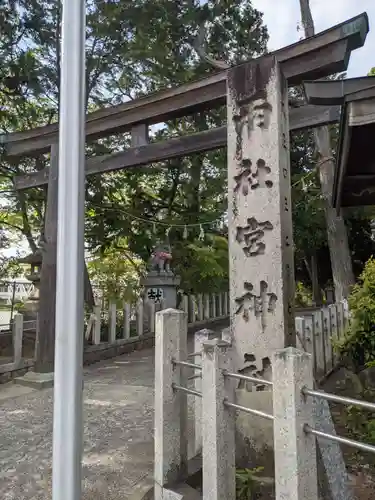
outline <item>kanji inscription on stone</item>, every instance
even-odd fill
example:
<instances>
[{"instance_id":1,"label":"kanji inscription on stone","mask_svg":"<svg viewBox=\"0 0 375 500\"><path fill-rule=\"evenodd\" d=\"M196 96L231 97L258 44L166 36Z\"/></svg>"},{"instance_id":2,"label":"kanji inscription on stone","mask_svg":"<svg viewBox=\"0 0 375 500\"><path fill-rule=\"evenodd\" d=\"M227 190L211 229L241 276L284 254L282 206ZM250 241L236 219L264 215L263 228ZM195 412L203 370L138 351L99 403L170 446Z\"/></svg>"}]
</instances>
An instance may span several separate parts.
<instances>
[{"instance_id":1,"label":"kanji inscription on stone","mask_svg":"<svg viewBox=\"0 0 375 500\"><path fill-rule=\"evenodd\" d=\"M148 300L153 301L156 303L160 303L163 298L163 289L161 288L150 288L147 292L147 294Z\"/></svg>"},{"instance_id":2,"label":"kanji inscription on stone","mask_svg":"<svg viewBox=\"0 0 375 500\"><path fill-rule=\"evenodd\" d=\"M267 165L263 159L258 159L254 167L250 159L242 159L239 166L239 173L234 178L236 185L234 189L235 193L240 192L246 197L249 193L249 189L254 190L258 188L270 188L273 186L273 182L269 179L269 175L271 172L271 168Z\"/></svg>"},{"instance_id":3,"label":"kanji inscription on stone","mask_svg":"<svg viewBox=\"0 0 375 500\"><path fill-rule=\"evenodd\" d=\"M251 133L254 129L254 125L262 129L268 129L270 118L270 114L272 111L272 106L264 99L258 99L254 101L240 106L239 107L233 117L233 122L235 126L236 134L236 159L240 161L242 159L243 147L243 131L246 127L247 133L247 138L249 138Z\"/></svg>"},{"instance_id":4,"label":"kanji inscription on stone","mask_svg":"<svg viewBox=\"0 0 375 500\"><path fill-rule=\"evenodd\" d=\"M244 282L244 287L245 291L242 296L235 299L237 307L236 314L241 314L245 321L248 322L250 318L250 314L252 314L256 317L260 317L261 319L262 328L264 329L266 325L266 321L267 313L272 313L275 309L277 298L276 294L268 291L268 285L263 279L260 283L260 291L257 295L254 290L254 286L249 282Z\"/></svg>"},{"instance_id":5,"label":"kanji inscription on stone","mask_svg":"<svg viewBox=\"0 0 375 500\"><path fill-rule=\"evenodd\" d=\"M271 365L269 357L265 357L261 359L261 364L262 368L258 370L258 361L255 354L245 353L244 358L244 367L238 370L239 373L248 376L256 378L268 379L269 373L271 370ZM254 384L253 382L241 380L238 386L239 389L244 388L249 392L256 391L258 392L266 389L266 385Z\"/></svg>"},{"instance_id":6,"label":"kanji inscription on stone","mask_svg":"<svg viewBox=\"0 0 375 500\"><path fill-rule=\"evenodd\" d=\"M271 168L267 165L263 159L258 159L256 163L256 167L252 174L252 182L251 189L263 188L264 187L271 188L273 185L273 183L268 177L271 172Z\"/></svg>"},{"instance_id":7,"label":"kanji inscription on stone","mask_svg":"<svg viewBox=\"0 0 375 500\"><path fill-rule=\"evenodd\" d=\"M264 239L265 231L269 231L273 229L273 225L270 221L258 222L255 216L247 219L247 226L237 226L236 240L241 244L243 244L243 250L246 256L248 257L264 253L266 246Z\"/></svg>"},{"instance_id":8,"label":"kanji inscription on stone","mask_svg":"<svg viewBox=\"0 0 375 500\"><path fill-rule=\"evenodd\" d=\"M235 192L242 192L243 195L246 196L249 194L249 190L252 184L252 170L251 172L252 163L250 159L242 159L239 168L239 172L234 178L236 185L234 189Z\"/></svg>"}]
</instances>

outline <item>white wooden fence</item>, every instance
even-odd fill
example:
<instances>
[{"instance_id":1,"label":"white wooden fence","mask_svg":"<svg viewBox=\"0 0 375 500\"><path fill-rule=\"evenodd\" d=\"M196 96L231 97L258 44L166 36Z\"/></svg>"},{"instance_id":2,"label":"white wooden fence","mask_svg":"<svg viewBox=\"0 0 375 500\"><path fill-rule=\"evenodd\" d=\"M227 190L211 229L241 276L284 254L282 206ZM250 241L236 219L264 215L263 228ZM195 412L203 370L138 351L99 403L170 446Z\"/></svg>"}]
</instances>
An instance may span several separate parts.
<instances>
[{"instance_id":1,"label":"white wooden fence","mask_svg":"<svg viewBox=\"0 0 375 500\"><path fill-rule=\"evenodd\" d=\"M297 347L302 348L313 355L315 377L321 378L329 374L336 365L337 359L333 345L335 340L340 338L344 333L348 319L348 309L346 301L309 312L304 312L296 317L296 326L298 342ZM85 339L94 345L104 344L116 344L120 340L141 338L144 334L155 334L155 313L164 308L163 302L156 305L152 302L141 299L135 304L124 303L122 308L118 308L115 304L110 304L108 311L102 311L98 305L88 319L85 332ZM180 308L187 313L189 326L203 327L207 322L229 318L229 296L227 292L216 294L191 296L183 295ZM0 373L15 370L33 360L23 360L22 355L23 337L25 332L36 331L36 321L24 322L21 313L14 316L12 331L13 347L13 360L0 366Z\"/></svg>"},{"instance_id":2,"label":"white wooden fence","mask_svg":"<svg viewBox=\"0 0 375 500\"><path fill-rule=\"evenodd\" d=\"M314 374L319 379L329 374L337 364L338 358L335 350L334 345L345 333L349 317L348 303L344 301L310 312L312 313L304 312L303 315L297 315L295 321L297 337L297 348L301 349L311 354L313 358Z\"/></svg>"},{"instance_id":3,"label":"white wooden fence","mask_svg":"<svg viewBox=\"0 0 375 500\"><path fill-rule=\"evenodd\" d=\"M117 307L115 303L110 303L108 311L102 311L100 306L95 306L93 313L90 316L86 328L85 336L86 340L91 340L92 344L97 345L104 341L110 343L114 343L120 339L128 339L131 337L140 337L146 333L155 333L155 316L156 312L164 308L163 299L160 303L156 303L140 298L136 304L124 303L121 309ZM226 291L222 293L202 295L183 295L181 302L180 309L187 313L189 326L200 325L210 321L225 319L229 314L229 295ZM108 315L108 336L104 334L102 317Z\"/></svg>"}]
</instances>

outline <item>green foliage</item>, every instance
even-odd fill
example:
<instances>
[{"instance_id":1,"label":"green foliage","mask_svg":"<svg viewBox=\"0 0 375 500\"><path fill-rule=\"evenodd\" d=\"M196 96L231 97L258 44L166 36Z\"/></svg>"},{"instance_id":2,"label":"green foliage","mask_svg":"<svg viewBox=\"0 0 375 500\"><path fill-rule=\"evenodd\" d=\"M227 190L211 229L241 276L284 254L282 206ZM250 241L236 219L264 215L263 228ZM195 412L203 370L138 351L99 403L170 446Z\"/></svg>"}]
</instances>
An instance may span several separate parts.
<instances>
[{"instance_id":1,"label":"green foliage","mask_svg":"<svg viewBox=\"0 0 375 500\"><path fill-rule=\"evenodd\" d=\"M174 252L174 259L176 272L181 276L181 287L185 293L190 293L194 294L208 292L216 292L224 290L228 288L228 243L226 238L218 235L207 234L205 241L184 242L184 240L175 245Z\"/></svg>"},{"instance_id":2,"label":"green foliage","mask_svg":"<svg viewBox=\"0 0 375 500\"><path fill-rule=\"evenodd\" d=\"M263 467L260 467L252 469L236 469L236 500L253 500L257 492L257 483L255 478L259 473L263 471Z\"/></svg>"},{"instance_id":3,"label":"green foliage","mask_svg":"<svg viewBox=\"0 0 375 500\"><path fill-rule=\"evenodd\" d=\"M308 307L312 305L312 294L310 289L305 286L302 282L298 281L296 284L295 291L295 303L296 307Z\"/></svg>"},{"instance_id":4,"label":"green foliage","mask_svg":"<svg viewBox=\"0 0 375 500\"><path fill-rule=\"evenodd\" d=\"M131 302L137 297L140 287L140 276L144 270L141 261L127 249L124 242L124 246L112 246L96 256L88 262L88 272L94 286L99 289L107 301L115 302L121 308L124 300Z\"/></svg>"},{"instance_id":5,"label":"green foliage","mask_svg":"<svg viewBox=\"0 0 375 500\"><path fill-rule=\"evenodd\" d=\"M347 333L342 341L338 343L338 348L341 354L351 362L357 370L361 370L369 363L375 361L375 260L372 256L366 264L364 269L348 300L351 313L351 321Z\"/></svg>"},{"instance_id":6,"label":"green foliage","mask_svg":"<svg viewBox=\"0 0 375 500\"><path fill-rule=\"evenodd\" d=\"M370 76L375 76L375 67L374 67L370 70L369 75Z\"/></svg>"}]
</instances>

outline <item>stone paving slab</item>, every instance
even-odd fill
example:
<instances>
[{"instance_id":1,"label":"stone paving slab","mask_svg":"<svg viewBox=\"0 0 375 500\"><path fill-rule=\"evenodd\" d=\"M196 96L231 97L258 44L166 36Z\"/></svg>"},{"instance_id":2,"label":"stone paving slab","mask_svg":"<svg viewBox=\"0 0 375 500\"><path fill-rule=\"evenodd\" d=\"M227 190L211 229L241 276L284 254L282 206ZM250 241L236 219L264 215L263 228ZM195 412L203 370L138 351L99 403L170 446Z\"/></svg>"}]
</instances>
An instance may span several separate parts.
<instances>
[{"instance_id":1,"label":"stone paving slab","mask_svg":"<svg viewBox=\"0 0 375 500\"><path fill-rule=\"evenodd\" d=\"M153 350L142 350L85 368L84 413L83 500L127 500L137 484L152 474L153 464L153 383L154 375ZM5 500L51 500L52 422L53 389L20 391L17 386L11 387L0 387L0 499Z\"/></svg>"}]
</instances>

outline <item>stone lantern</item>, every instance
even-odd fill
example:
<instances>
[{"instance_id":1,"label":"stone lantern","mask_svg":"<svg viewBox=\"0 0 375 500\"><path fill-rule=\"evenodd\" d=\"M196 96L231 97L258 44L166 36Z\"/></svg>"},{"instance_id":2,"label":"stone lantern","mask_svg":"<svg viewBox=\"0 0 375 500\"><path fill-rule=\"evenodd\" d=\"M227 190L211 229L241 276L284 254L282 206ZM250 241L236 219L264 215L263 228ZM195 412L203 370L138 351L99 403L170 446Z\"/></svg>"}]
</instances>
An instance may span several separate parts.
<instances>
[{"instance_id":1,"label":"stone lantern","mask_svg":"<svg viewBox=\"0 0 375 500\"><path fill-rule=\"evenodd\" d=\"M42 261L42 249L37 249L36 251L19 260L20 263L26 264L30 265L30 273L24 276L34 285L34 290L24 304L20 311L24 316L24 321L36 320L37 314L39 307L39 298L40 276Z\"/></svg>"}]
</instances>

